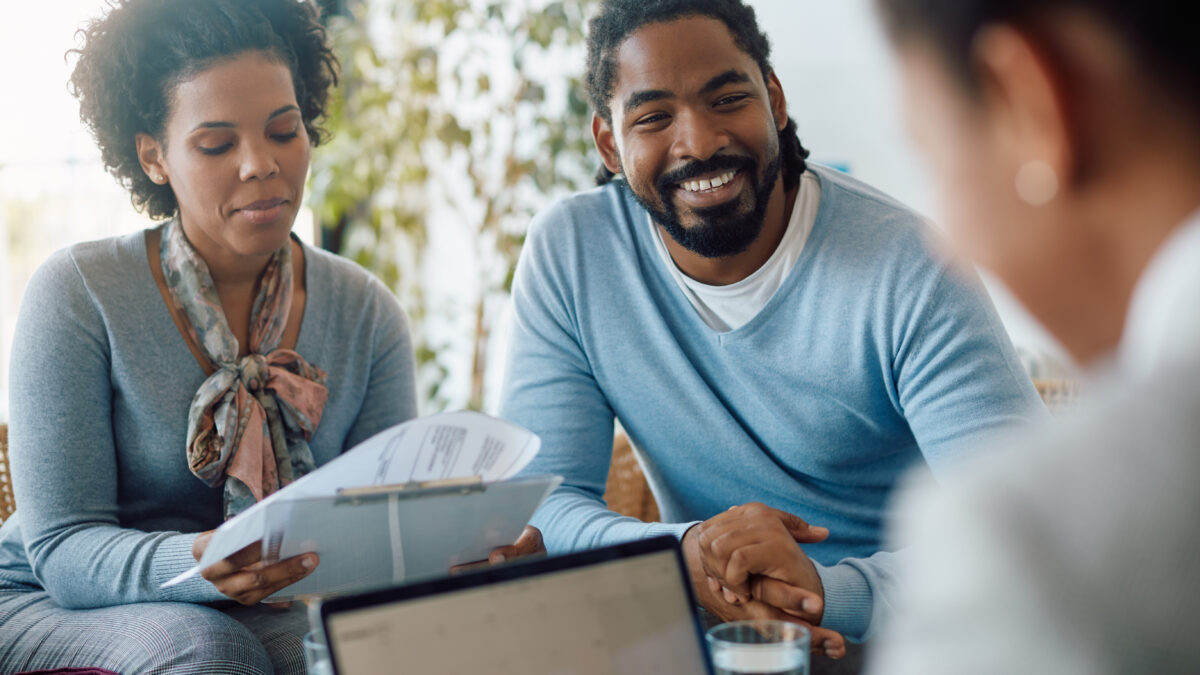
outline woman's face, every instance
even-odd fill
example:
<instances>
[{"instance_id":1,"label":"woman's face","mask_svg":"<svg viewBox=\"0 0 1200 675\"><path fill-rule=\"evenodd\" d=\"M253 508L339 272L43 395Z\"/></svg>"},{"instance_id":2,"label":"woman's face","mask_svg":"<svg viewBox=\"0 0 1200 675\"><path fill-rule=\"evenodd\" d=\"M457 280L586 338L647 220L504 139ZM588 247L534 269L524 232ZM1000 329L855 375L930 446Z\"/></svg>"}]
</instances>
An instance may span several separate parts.
<instances>
[{"instance_id":1,"label":"woman's face","mask_svg":"<svg viewBox=\"0 0 1200 675\"><path fill-rule=\"evenodd\" d=\"M259 260L281 247L287 240L302 198L311 149L298 105L289 68L265 52L249 51L218 63L181 82L172 90L163 146L142 136L139 146L148 141L158 148L157 164L143 160L153 180L156 171L168 182L178 200L180 221L189 240L210 264L218 260L233 262L246 258Z\"/></svg>"}]
</instances>

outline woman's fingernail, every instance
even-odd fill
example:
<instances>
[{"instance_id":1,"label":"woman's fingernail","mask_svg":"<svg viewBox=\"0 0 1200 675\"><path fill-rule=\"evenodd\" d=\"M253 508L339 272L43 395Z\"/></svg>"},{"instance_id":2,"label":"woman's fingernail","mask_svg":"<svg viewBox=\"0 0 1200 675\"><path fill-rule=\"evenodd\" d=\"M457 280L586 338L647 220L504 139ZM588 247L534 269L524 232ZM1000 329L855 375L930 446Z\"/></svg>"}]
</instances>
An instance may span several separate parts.
<instances>
[{"instance_id":1,"label":"woman's fingernail","mask_svg":"<svg viewBox=\"0 0 1200 675\"><path fill-rule=\"evenodd\" d=\"M315 559L311 556L306 556L301 559L301 566L305 569L310 570L316 567L316 563Z\"/></svg>"},{"instance_id":2,"label":"woman's fingernail","mask_svg":"<svg viewBox=\"0 0 1200 675\"><path fill-rule=\"evenodd\" d=\"M802 608L805 612L812 613L816 613L819 609L819 604L817 600L813 598L805 598L802 602Z\"/></svg>"},{"instance_id":3,"label":"woman's fingernail","mask_svg":"<svg viewBox=\"0 0 1200 675\"><path fill-rule=\"evenodd\" d=\"M507 558L503 553L497 553L492 556L492 560L493 564L498 564L506 562Z\"/></svg>"}]
</instances>

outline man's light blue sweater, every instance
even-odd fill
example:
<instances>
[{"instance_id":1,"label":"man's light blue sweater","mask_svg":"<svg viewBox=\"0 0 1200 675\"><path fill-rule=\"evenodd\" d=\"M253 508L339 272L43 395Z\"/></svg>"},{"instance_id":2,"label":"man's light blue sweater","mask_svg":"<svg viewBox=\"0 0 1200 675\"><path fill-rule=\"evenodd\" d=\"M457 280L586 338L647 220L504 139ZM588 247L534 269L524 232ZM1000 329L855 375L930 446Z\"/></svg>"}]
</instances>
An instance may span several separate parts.
<instances>
[{"instance_id":1,"label":"man's light blue sweater","mask_svg":"<svg viewBox=\"0 0 1200 675\"><path fill-rule=\"evenodd\" d=\"M795 268L762 310L744 326L722 334L709 328L691 306L655 248L646 213L621 181L561 201L534 219L512 289L516 319L500 414L540 434L544 446L525 473L561 473L566 480L534 516L550 551L577 549L665 533L681 537L691 525L741 503L760 501L831 529L827 542L802 546L817 565L827 600L822 624L858 641L867 637L874 618L887 609L897 560L881 543L888 500L901 475L922 463L938 474L969 452L983 438L1011 425L1043 418L1046 412L981 287L933 256L925 244L926 228L915 214L879 192L829 168L811 167L822 186L818 216ZM611 453L615 415L638 449L665 522L648 524L607 511L602 499Z\"/></svg>"}]
</instances>

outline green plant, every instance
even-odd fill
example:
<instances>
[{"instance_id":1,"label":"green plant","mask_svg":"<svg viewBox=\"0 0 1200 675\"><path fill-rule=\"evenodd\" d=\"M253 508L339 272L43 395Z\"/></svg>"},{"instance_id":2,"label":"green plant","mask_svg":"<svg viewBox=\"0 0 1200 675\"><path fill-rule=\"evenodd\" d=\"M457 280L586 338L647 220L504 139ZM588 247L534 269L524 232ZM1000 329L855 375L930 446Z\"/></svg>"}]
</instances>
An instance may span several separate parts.
<instances>
[{"instance_id":1,"label":"green plant","mask_svg":"<svg viewBox=\"0 0 1200 675\"><path fill-rule=\"evenodd\" d=\"M328 123L334 138L316 154L309 186L312 203L339 250L374 272L397 293L413 320L424 406L482 408L489 342L508 295L513 272L530 217L555 196L585 186L590 175L590 113L580 82L585 2L534 0L423 0L418 2L360 3L349 18L333 18L330 29L342 66L342 84ZM465 395L448 393L441 386L455 369L455 340L437 336L431 327L440 320L444 325L471 324L470 355L456 354L469 371ZM431 291L448 273L465 275L469 290L467 304L434 305ZM437 235L469 242L451 270L428 255Z\"/></svg>"}]
</instances>

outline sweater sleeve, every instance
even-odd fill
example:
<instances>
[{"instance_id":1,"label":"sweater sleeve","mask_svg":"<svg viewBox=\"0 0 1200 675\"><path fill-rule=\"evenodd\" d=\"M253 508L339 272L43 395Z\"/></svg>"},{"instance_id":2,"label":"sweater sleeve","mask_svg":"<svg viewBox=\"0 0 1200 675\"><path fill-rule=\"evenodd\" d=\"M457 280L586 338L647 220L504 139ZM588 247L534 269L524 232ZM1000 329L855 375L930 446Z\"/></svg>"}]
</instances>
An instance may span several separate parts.
<instances>
[{"instance_id":1,"label":"sweater sleeve","mask_svg":"<svg viewBox=\"0 0 1200 675\"><path fill-rule=\"evenodd\" d=\"M955 465L977 455L974 450L991 442L997 435L1044 421L1049 417L978 279L947 268L934 268L914 290L910 306L889 307L895 346L893 372L896 399L933 475L943 479L951 474ZM866 558L847 558L832 566L816 566L824 587L827 607L822 624L858 642L869 638L874 628L893 614L899 567L911 552L904 550L894 552L882 551Z\"/></svg>"},{"instance_id":2,"label":"sweater sleeve","mask_svg":"<svg viewBox=\"0 0 1200 675\"><path fill-rule=\"evenodd\" d=\"M20 525L29 562L36 579L59 605L66 608L95 607L146 601L210 601L224 598L211 584L199 577L166 590L159 585L196 564L190 549L196 535L173 532L146 532L121 527L119 522L117 469L120 456L114 441L110 347L105 323L68 252L60 252L47 261L32 277L22 303L12 348L10 453Z\"/></svg>"},{"instance_id":3,"label":"sweater sleeve","mask_svg":"<svg viewBox=\"0 0 1200 675\"><path fill-rule=\"evenodd\" d=\"M539 223L567 216L557 207L535 220L521 257L513 285L513 331L502 397L500 415L539 434L543 447L523 474L562 474L564 482L535 513L532 523L542 531L548 551L557 552L576 550L669 533L680 539L692 523L647 523L607 510L603 495L612 454L614 414L593 375L579 336L573 304L577 300L564 257L570 258L564 247L552 245Z\"/></svg>"}]
</instances>

